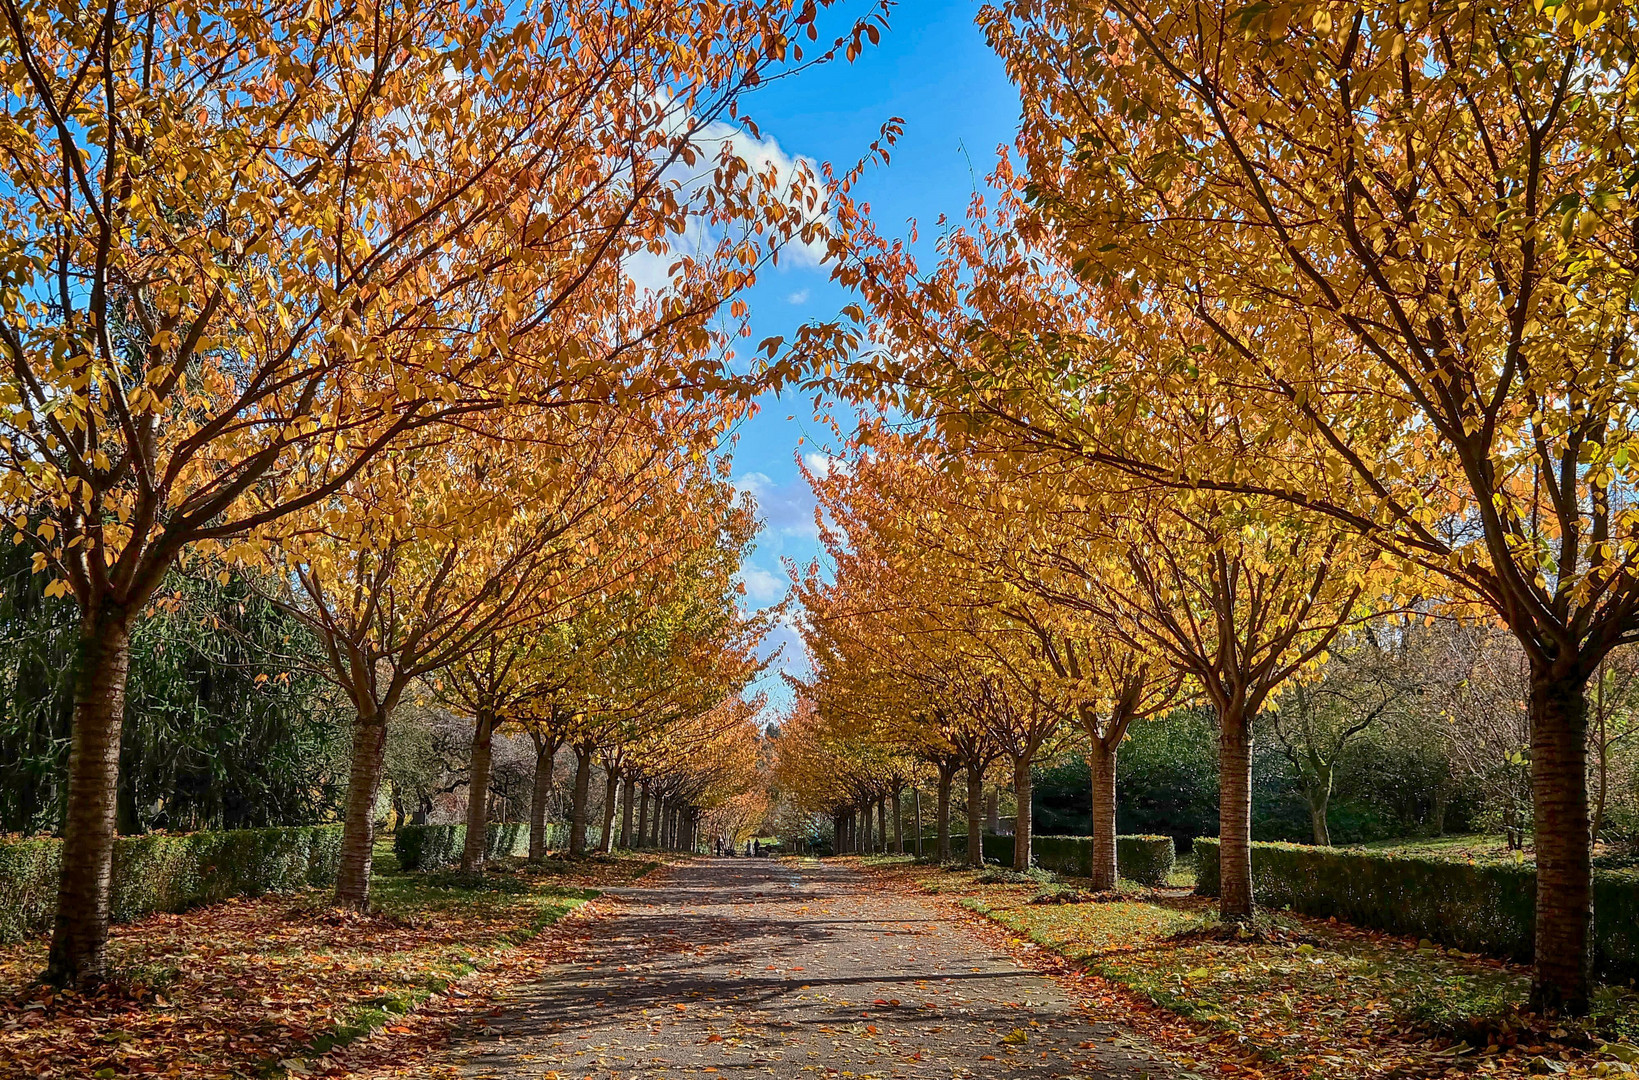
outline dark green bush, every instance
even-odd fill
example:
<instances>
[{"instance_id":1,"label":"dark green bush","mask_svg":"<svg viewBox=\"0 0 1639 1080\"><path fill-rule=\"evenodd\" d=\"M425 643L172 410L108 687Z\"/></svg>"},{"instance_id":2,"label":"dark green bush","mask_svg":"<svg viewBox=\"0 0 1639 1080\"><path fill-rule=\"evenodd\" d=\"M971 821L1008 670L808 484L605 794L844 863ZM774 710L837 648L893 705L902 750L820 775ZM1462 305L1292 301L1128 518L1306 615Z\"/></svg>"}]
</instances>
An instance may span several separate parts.
<instances>
[{"instance_id":1,"label":"dark green bush","mask_svg":"<svg viewBox=\"0 0 1639 1080\"><path fill-rule=\"evenodd\" d=\"M1154 885L1164 883L1174 866L1174 845L1171 836L1117 836L1117 863L1119 876L1141 884ZM1092 847L1091 838L1083 836L1034 836L1032 840L1033 865L1058 873L1081 877L1091 874ZM983 842L985 861L1013 865L1013 836L985 835ZM952 837L953 857L960 859L966 851L965 837Z\"/></svg>"},{"instance_id":2,"label":"dark green bush","mask_svg":"<svg viewBox=\"0 0 1639 1080\"><path fill-rule=\"evenodd\" d=\"M1154 886L1164 884L1174 869L1176 854L1172 836L1136 835L1132 836L1117 836L1117 864L1120 877L1142 884Z\"/></svg>"},{"instance_id":3,"label":"dark green bush","mask_svg":"<svg viewBox=\"0 0 1639 1080\"><path fill-rule=\"evenodd\" d=\"M458 865L465 842L466 825L402 826L395 835L394 846L400 869L407 871L437 871ZM529 826L525 823L492 824L488 826L486 836L486 858L528 854Z\"/></svg>"},{"instance_id":4,"label":"dark green bush","mask_svg":"<svg viewBox=\"0 0 1639 1080\"><path fill-rule=\"evenodd\" d=\"M1535 898L1535 868L1529 863L1473 863L1451 859L1339 850L1300 845L1253 843L1252 852L1254 895L1260 904L1348 922L1401 935L1427 938L1454 947L1528 962L1532 954ZM1608 976L1630 977L1639 973L1639 873L1632 871L1594 871L1594 962L1596 970ZM1198 894L1215 896L1219 890L1219 842L1215 839L1196 839Z\"/></svg>"},{"instance_id":5,"label":"dark green bush","mask_svg":"<svg viewBox=\"0 0 1639 1080\"><path fill-rule=\"evenodd\" d=\"M120 923L159 911L174 912L236 896L256 896L333 883L340 853L340 826L300 826L172 835L160 834L119 838L115 841L110 918ZM61 841L55 839L0 841L0 941L15 941L47 929L54 916Z\"/></svg>"}]
</instances>

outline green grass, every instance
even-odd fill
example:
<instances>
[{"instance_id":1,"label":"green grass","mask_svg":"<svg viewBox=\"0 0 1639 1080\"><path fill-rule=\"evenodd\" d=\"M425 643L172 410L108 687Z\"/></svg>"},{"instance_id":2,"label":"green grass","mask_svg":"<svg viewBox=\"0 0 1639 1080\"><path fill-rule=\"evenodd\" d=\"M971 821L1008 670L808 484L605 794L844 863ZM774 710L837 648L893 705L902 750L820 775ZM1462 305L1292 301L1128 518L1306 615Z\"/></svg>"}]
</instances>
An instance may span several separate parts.
<instances>
[{"instance_id":1,"label":"green grass","mask_svg":"<svg viewBox=\"0 0 1639 1080\"><path fill-rule=\"evenodd\" d=\"M1281 913L1260 913L1256 934L1246 938L1218 921L1213 903L1199 898L1149 895L1066 904L1030 903L1037 890L1023 883L983 883L977 874L922 867L903 870L922 888L955 896L960 904L1167 1011L1217 1030L1265 1061L1313 1067L1315 1077L1375 1076L1386 1061L1427 1062L1438 1044L1514 1063L1515 1076L1525 1072L1528 1045L1548 1037L1520 1015L1530 986L1524 969L1468 954L1453 953ZM1594 1020L1577 1029L1589 1040L1631 1040L1639 1035L1639 995L1614 987L1601 990Z\"/></svg>"}]
</instances>

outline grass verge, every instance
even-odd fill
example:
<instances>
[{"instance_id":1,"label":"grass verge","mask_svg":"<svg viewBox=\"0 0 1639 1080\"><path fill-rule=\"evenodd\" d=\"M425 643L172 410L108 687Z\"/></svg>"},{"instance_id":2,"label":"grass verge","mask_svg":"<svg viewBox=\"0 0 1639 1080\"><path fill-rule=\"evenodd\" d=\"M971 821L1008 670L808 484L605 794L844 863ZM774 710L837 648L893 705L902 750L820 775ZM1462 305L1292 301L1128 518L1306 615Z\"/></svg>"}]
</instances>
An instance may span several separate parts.
<instances>
[{"instance_id":1,"label":"grass verge","mask_svg":"<svg viewBox=\"0 0 1639 1080\"><path fill-rule=\"evenodd\" d=\"M1077 903L1052 902L1040 884L1006 882L995 875L881 859L865 861L879 875L946 897L1023 939L1063 957L1116 992L1108 1004L1147 1007L1186 1021L1189 1035L1180 1040L1187 1058L1193 1044L1219 1073L1269 1077L1386 1078L1474 1075L1505 1077L1533 1075L1605 1076L1639 1074L1639 998L1630 989L1603 987L1596 1019L1572 1024L1525 1014L1528 974L1515 965L1285 913L1264 914L1251 936L1218 922L1212 904L1177 889L1139 890Z\"/></svg>"}]
</instances>

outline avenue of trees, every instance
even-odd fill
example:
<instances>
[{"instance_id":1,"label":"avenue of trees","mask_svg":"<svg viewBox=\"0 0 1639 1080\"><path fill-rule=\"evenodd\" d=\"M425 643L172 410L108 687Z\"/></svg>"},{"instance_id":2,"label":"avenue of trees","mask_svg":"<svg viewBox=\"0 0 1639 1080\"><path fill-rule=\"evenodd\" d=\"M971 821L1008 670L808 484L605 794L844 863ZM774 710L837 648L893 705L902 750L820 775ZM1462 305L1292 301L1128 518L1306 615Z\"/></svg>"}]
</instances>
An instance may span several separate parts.
<instances>
[{"instance_id":1,"label":"avenue of trees","mask_svg":"<svg viewBox=\"0 0 1639 1080\"><path fill-rule=\"evenodd\" d=\"M1108 822L1108 761L1124 728L1183 699L1212 711L1218 727L1223 914L1244 919L1253 912L1248 841L1253 733L1271 731L1309 787L1319 822L1336 758L1417 682L1420 710L1436 697L1504 728L1518 715L1525 739L1502 750L1526 781L1510 823L1537 859L1533 1006L1582 1010L1588 1002L1593 817L1609 828L1612 726L1639 623L1639 516L1634 513L1633 301L1639 257L1633 224L1635 11L1620 5L1275 4L1118 0L1096 8L1053 0L986 7L980 20L1021 93L1023 126L967 223L945 229L931 261L865 227L854 235L840 276L863 296L864 348L827 359L821 389L877 406L840 466L815 482L832 527L836 579L804 581L805 627L817 660L805 720L849 745L888 746L944 775L984 760L958 742L977 731L1026 786L1025 763L1077 732L1088 750L1096 820ZM1509 735L1474 729L1455 756L1495 756ZM1470 677L1420 681L1429 669Z\"/></svg>"},{"instance_id":2,"label":"avenue of trees","mask_svg":"<svg viewBox=\"0 0 1639 1080\"><path fill-rule=\"evenodd\" d=\"M1601 0L1540 4L1015 0L981 9L980 23L1020 93L1022 125L969 215L926 248L879 232L851 192L899 125L853 170L751 163L753 91L878 40L877 8L833 41L816 0L466 3L1 2L0 501L12 548L0 561L0 823L62 835L48 980L85 989L106 981L112 856L118 832L339 820L338 905L368 911L376 821L424 818L464 787L466 872L482 870L488 820L526 812L539 859L562 781L570 853L628 843L686 847L764 819L768 770L786 809L823 817L842 850L906 846L904 797L932 784L935 856L948 859L958 806L976 840L999 777L1011 792L1015 867L1029 867L1037 776L1073 753L1085 761L1097 886L1115 886L1124 745L1178 765L1186 748L1147 733L1210 717L1224 918L1254 917L1251 851L1261 765L1275 759L1304 798L1311 840L1328 844L1338 777L1367 745L1394 759L1437 820L1454 796L1536 858L1534 1008L1587 1008L1594 846L1631 827L1639 599L1634 310L1638 10ZM797 624L813 665L776 740L762 739L750 688L773 616L746 614L737 583L756 509L731 483L726 449L759 394L799 383L858 418L827 468L811 470L827 564L793 572ZM737 357L757 277L799 244L859 299L840 316Z\"/></svg>"}]
</instances>

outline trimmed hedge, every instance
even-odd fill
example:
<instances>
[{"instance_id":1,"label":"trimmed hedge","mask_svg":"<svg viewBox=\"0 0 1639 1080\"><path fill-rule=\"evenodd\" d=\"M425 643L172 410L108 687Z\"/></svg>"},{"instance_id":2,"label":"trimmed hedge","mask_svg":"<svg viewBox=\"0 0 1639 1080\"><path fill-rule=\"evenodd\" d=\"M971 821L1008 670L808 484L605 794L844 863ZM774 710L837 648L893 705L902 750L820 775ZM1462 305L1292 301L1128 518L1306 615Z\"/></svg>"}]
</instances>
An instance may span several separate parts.
<instances>
[{"instance_id":1,"label":"trimmed hedge","mask_svg":"<svg viewBox=\"0 0 1639 1080\"><path fill-rule=\"evenodd\" d=\"M1449 859L1342 850L1291 844L1253 843L1252 858L1254 897L1262 904L1403 935L1424 938L1452 947L1523 961L1532 958L1535 908L1535 868L1532 864L1476 863ZM1594 969L1603 975L1621 977L1639 976L1639 871L1594 871ZM1195 842L1198 894L1212 896L1219 892L1219 840L1199 837Z\"/></svg>"},{"instance_id":2,"label":"trimmed hedge","mask_svg":"<svg viewBox=\"0 0 1639 1080\"><path fill-rule=\"evenodd\" d=\"M401 871L436 871L459 865L467 830L464 824L450 825L408 825L400 828L394 838L394 849ZM486 858L527 855L529 844L529 825L525 823L488 824L486 835Z\"/></svg>"},{"instance_id":3,"label":"trimmed hedge","mask_svg":"<svg viewBox=\"0 0 1639 1080\"><path fill-rule=\"evenodd\" d=\"M1158 885L1165 882L1174 867L1175 850L1172 838L1168 836L1133 835L1117 837L1117 863L1119 877L1146 885ZM1083 877L1090 876L1092 864L1092 842L1090 837L1039 835L1032 837L1033 865L1061 874ZM986 834L983 839L984 859L1010 865L1013 861L1013 836ZM966 837L952 836L952 856L966 851Z\"/></svg>"},{"instance_id":4,"label":"trimmed hedge","mask_svg":"<svg viewBox=\"0 0 1639 1080\"><path fill-rule=\"evenodd\" d=\"M111 900L111 920L124 923L154 912L175 912L237 896L254 896L333 884L339 860L342 830L338 825L235 830L174 835L156 834L115 839ZM0 840L0 942L19 940L48 929L54 917L62 841L55 839Z\"/></svg>"}]
</instances>

